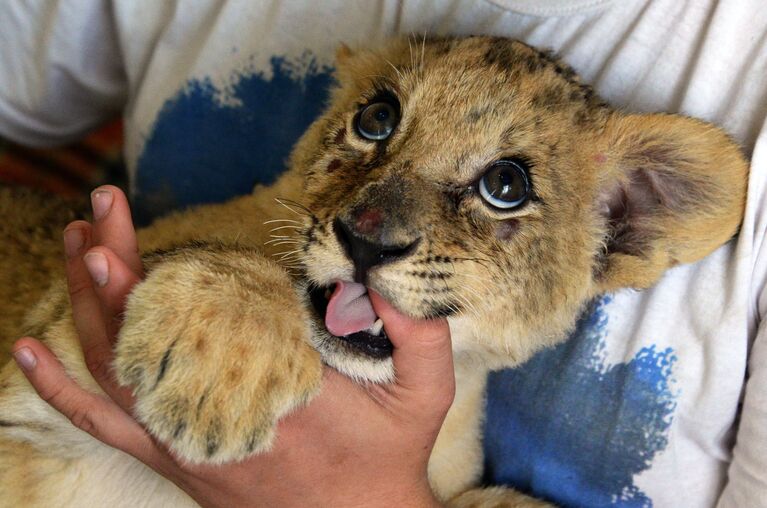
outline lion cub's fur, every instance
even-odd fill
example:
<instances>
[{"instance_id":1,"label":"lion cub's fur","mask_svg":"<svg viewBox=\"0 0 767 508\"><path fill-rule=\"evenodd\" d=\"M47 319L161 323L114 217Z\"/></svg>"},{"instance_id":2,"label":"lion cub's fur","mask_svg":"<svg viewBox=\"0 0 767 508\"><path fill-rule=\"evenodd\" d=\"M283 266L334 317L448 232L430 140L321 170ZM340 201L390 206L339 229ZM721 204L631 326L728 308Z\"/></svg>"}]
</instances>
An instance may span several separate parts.
<instances>
[{"instance_id":1,"label":"lion cub's fur","mask_svg":"<svg viewBox=\"0 0 767 508\"><path fill-rule=\"evenodd\" d=\"M372 358L329 335L307 301L306 288L354 278L354 269L334 233L334 219L353 221L374 207L383 217L382 233L395 243L418 245L407 257L370 269L366 283L403 311L417 317L449 316L455 352L457 394L430 461L430 479L437 496L457 506L535 506L538 502L504 488L477 489L483 462L479 436L486 371L520 363L538 350L564 339L587 301L602 293L624 287L648 288L671 266L698 260L729 240L737 232L744 205L748 167L736 145L718 129L699 121L678 116L624 114L605 105L567 66L549 54L507 39L478 37L427 41L414 53L406 40L397 40L378 51L339 50L337 86L325 114L312 125L293 151L289 170L276 184L230 202L172 215L139 232L149 276L131 294L116 351L115 371L120 381L133 386L138 400L135 413L148 429L188 460L213 463L242 458L270 447L276 419L311 398L319 386L322 361L361 381L386 382L394 377L390 358ZM36 396L14 364L7 365L0 378L0 500L6 506L122 506L192 504L178 489L131 459L100 444L72 426ZM47 341L79 383L98 392L81 358L64 289L59 285L26 319L32 330ZM479 197L475 182L495 160L511 157L524 158L530 168L533 196L523 207L507 212L491 209ZM385 144L362 139L353 125L359 109L383 90L398 97L402 119ZM0 274L0 285L19 288L6 281L32 280L34 266ZM11 250L7 263L24 267L23 252ZM29 231L10 231L2 242L25 239ZM3 319L19 323L19 308Z\"/></svg>"}]
</instances>

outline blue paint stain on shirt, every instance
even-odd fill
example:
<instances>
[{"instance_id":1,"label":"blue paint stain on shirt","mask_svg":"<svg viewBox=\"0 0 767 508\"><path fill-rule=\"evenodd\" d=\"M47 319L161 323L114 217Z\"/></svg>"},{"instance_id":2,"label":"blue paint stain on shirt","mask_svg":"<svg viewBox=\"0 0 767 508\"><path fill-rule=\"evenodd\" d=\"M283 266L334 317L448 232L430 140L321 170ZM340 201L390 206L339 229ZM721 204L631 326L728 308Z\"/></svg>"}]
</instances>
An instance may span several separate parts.
<instances>
[{"instance_id":1,"label":"blue paint stain on shirt","mask_svg":"<svg viewBox=\"0 0 767 508\"><path fill-rule=\"evenodd\" d=\"M671 349L658 350L653 346L643 348L628 362L608 366L604 360L605 339L607 334L609 296L595 301L581 319L569 340L554 348L543 351L518 368L492 373L489 380L484 448L486 457L485 480L488 484L513 486L519 490L564 506L594 507L611 506L640 507L652 506L652 500L633 483L633 476L650 467L654 456L666 447L668 431L676 405L671 376L676 357Z\"/></svg>"},{"instance_id":2,"label":"blue paint stain on shirt","mask_svg":"<svg viewBox=\"0 0 767 508\"><path fill-rule=\"evenodd\" d=\"M313 120L323 111L333 79L331 68L317 64L310 52L296 61L274 56L271 60L271 78L257 72L237 76L229 94L232 101L222 103L219 99L220 92L207 80L192 80L175 96L164 104L137 160L136 185L133 207L135 220L142 225L169 211L200 203L223 201L234 196L249 193L256 183L270 184L285 168L291 148Z\"/></svg>"}]
</instances>

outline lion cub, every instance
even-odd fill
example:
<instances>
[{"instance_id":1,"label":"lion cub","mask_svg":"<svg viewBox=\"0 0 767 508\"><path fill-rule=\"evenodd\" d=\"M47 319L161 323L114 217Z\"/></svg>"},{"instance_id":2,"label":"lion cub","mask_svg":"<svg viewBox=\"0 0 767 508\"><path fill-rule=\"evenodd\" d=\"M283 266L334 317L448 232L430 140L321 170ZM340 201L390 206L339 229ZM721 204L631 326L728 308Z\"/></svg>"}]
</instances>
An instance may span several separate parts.
<instances>
[{"instance_id":1,"label":"lion cub","mask_svg":"<svg viewBox=\"0 0 767 508\"><path fill-rule=\"evenodd\" d=\"M631 115L609 108L564 64L547 53L501 37L428 40L414 57L406 40L396 40L378 51L338 51L338 82L328 108L296 145L288 172L273 186L221 205L202 207L161 220L139 233L146 254L147 277L131 294L116 350L115 370L120 382L135 389L137 418L157 437L188 461L218 463L239 459L270 448L277 419L317 394L323 362L362 382L386 383L392 380L391 344L365 293L372 288L402 311L417 318L448 317L451 327L458 385L456 398L429 462L431 484L441 500L459 507L537 502L506 488L478 489L482 466L480 426L485 378L488 370L520 364L538 350L564 340L585 304L599 294L624 287L647 288L671 266L701 259L736 234L744 207L748 167L737 146L719 129L697 120L669 115ZM178 488L128 457L89 438L40 400L14 365L8 365L0 377L0 498L5 506L91 506L194 505ZM81 384L98 391L83 364L64 290L53 290L26 320L50 345ZM280 252L281 266L268 260Z\"/></svg>"}]
</instances>

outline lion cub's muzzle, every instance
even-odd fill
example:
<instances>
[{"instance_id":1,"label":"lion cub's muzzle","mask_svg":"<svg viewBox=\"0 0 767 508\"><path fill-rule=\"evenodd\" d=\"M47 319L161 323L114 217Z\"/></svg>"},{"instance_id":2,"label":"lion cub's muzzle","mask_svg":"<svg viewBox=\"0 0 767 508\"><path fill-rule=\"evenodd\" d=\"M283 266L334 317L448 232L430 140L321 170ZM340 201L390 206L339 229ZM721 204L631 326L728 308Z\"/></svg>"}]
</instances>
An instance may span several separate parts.
<instances>
[{"instance_id":1,"label":"lion cub's muzzle","mask_svg":"<svg viewBox=\"0 0 767 508\"><path fill-rule=\"evenodd\" d=\"M421 240L420 236L408 234L396 225L397 221L388 221L384 211L378 208L366 208L358 207L350 212L337 217L332 226L338 243L355 268L353 281L337 280L331 286L310 288L309 295L313 306L320 320L324 320L325 327L329 334L343 341L350 347L367 356L379 359L390 356L393 347L384 330L382 321L376 316L367 293L368 273L372 268L406 258L416 251Z\"/></svg>"}]
</instances>

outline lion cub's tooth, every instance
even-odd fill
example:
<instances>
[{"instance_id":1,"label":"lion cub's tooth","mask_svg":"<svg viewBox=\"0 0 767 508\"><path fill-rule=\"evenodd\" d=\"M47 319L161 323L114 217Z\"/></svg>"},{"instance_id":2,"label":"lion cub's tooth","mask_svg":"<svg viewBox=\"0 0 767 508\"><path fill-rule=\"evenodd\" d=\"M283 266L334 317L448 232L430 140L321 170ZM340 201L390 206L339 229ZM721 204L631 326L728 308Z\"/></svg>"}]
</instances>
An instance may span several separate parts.
<instances>
[{"instance_id":1,"label":"lion cub's tooth","mask_svg":"<svg viewBox=\"0 0 767 508\"><path fill-rule=\"evenodd\" d=\"M381 318L378 318L374 323L369 330L370 335L379 336L383 328L383 322Z\"/></svg>"},{"instance_id":2,"label":"lion cub's tooth","mask_svg":"<svg viewBox=\"0 0 767 508\"><path fill-rule=\"evenodd\" d=\"M371 334L376 336L380 335L383 329L383 323L382 319L378 318L374 323L372 327L370 332Z\"/></svg>"}]
</instances>

